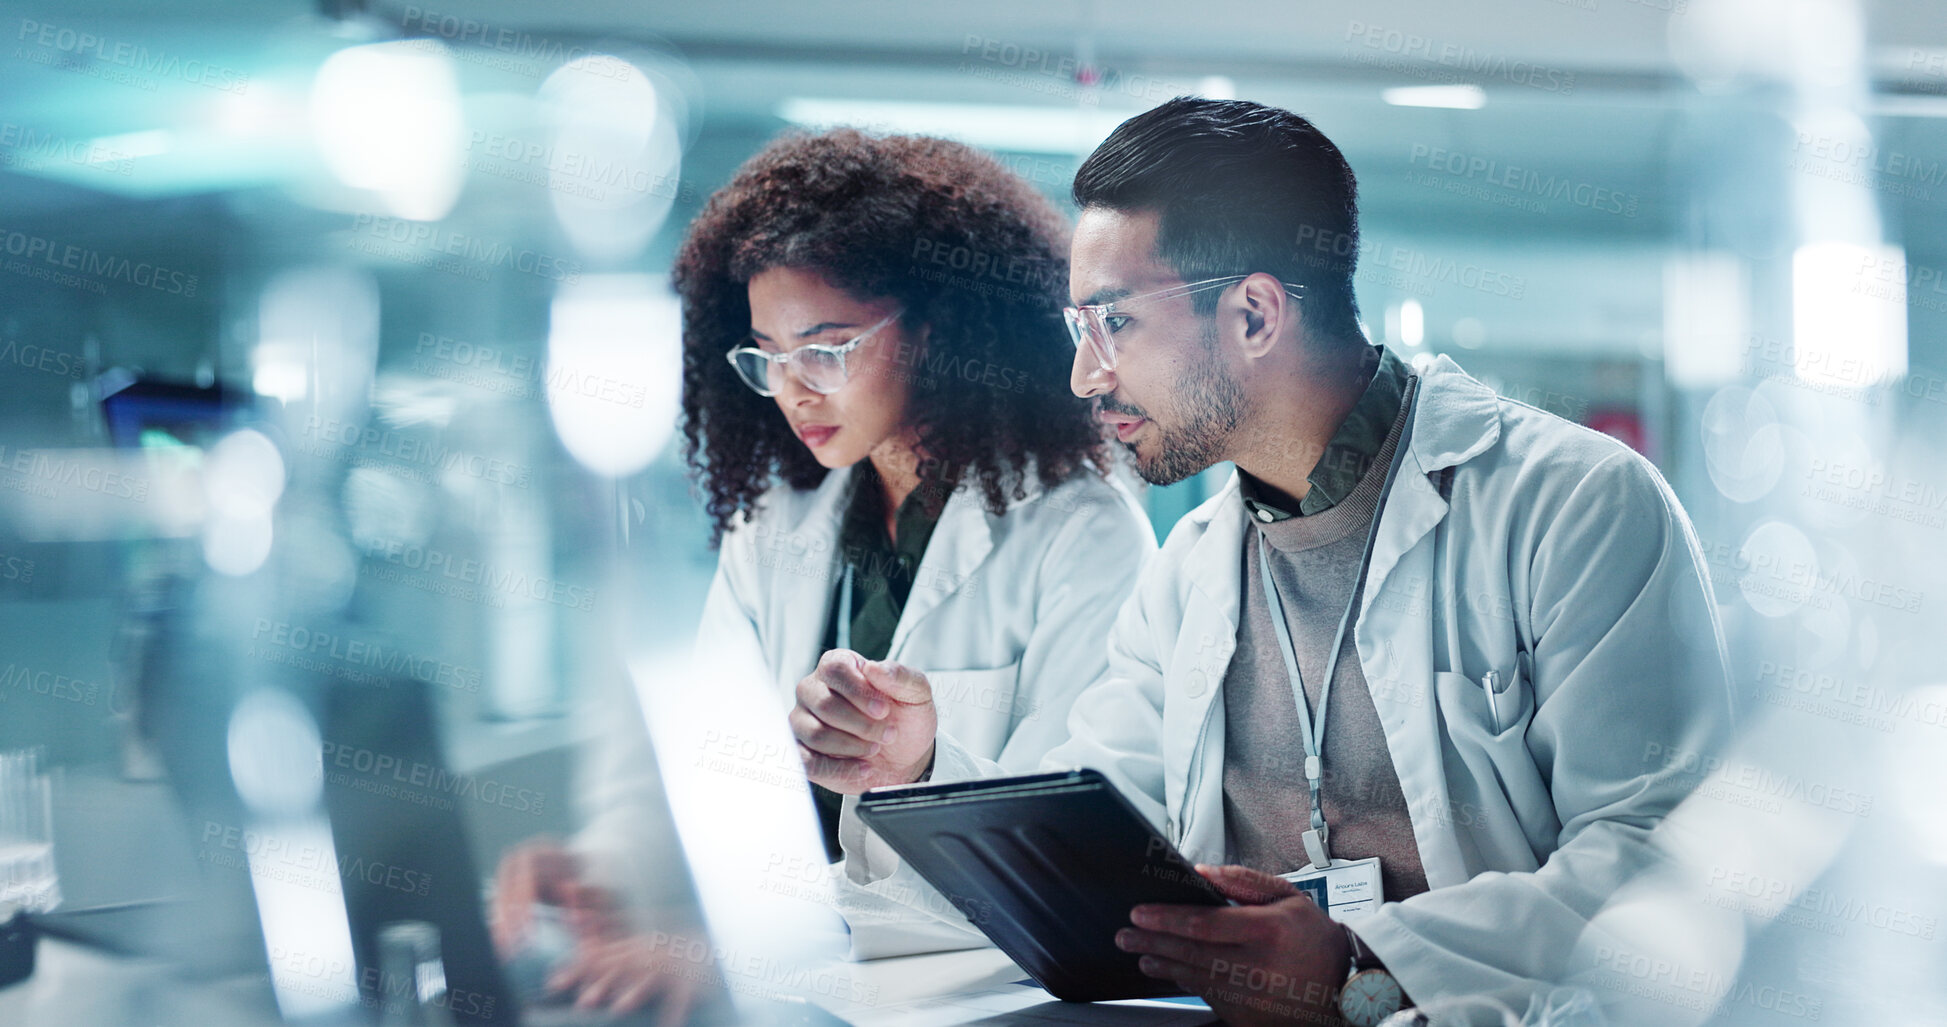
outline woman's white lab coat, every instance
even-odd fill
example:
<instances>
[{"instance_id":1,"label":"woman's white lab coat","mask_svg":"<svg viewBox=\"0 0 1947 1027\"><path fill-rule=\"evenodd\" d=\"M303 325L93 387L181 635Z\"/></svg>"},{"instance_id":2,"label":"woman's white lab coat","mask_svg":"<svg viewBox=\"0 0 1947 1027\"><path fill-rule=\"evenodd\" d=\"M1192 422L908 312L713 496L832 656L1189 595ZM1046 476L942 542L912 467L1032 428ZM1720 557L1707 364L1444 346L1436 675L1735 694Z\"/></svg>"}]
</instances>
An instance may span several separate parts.
<instances>
[{"instance_id":1,"label":"woman's white lab coat","mask_svg":"<svg viewBox=\"0 0 1947 1027\"><path fill-rule=\"evenodd\" d=\"M1710 752L1726 738L1732 712L1727 664L1699 542L1673 494L1649 462L1608 437L1503 398L1441 356L1423 372L1410 446L1381 521L1355 631L1356 646L1405 795L1430 891L1350 922L1411 995L1500 994L1519 1012L1535 985L1569 975L1563 961L1589 915L1650 859L1645 836L1696 782L1668 754ZM1109 674L1077 700L1068 722L1073 738L1049 754L1045 767L1086 766L1105 772L1194 862L1224 862L1222 683L1236 642L1245 515L1235 478L1176 526L1116 621L1109 645ZM953 780L999 773L992 761L942 738L933 779ZM853 854L854 871L882 884L913 874L879 841ZM1494 720L1482 680L1491 670L1510 683Z\"/></svg>"},{"instance_id":2,"label":"woman's white lab coat","mask_svg":"<svg viewBox=\"0 0 1947 1027\"><path fill-rule=\"evenodd\" d=\"M1137 501L1124 486L1085 469L1049 490L1032 483L999 517L987 512L977 492L965 488L951 494L931 535L886 657L924 672L931 683L943 740L999 773L1031 773L1067 735L1066 714L1078 695L1107 671L1107 633L1156 547L1153 528ZM696 659L721 661L725 654L758 654L777 690L780 720L795 702L795 687L818 664L842 569L838 542L853 474L848 468L834 471L814 490L773 489L756 514L727 530L698 631ZM914 877L864 886L862 873L835 874L840 910L851 929L853 956L866 958L988 945L936 890ZM647 843L610 801L594 798L590 829L578 837L579 848L613 850ZM646 798L653 761L609 746L605 781L590 782L616 800L627 791ZM866 835L847 798L840 841L850 850Z\"/></svg>"}]
</instances>

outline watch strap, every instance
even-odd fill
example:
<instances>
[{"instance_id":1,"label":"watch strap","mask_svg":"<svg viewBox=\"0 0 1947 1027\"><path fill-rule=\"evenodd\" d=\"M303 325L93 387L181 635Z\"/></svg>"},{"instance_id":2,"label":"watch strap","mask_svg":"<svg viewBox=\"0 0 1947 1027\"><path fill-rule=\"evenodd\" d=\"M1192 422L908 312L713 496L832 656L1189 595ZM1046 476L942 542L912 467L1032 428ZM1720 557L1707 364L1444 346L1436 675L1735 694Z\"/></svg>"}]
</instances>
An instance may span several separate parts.
<instances>
[{"instance_id":1,"label":"watch strap","mask_svg":"<svg viewBox=\"0 0 1947 1027\"><path fill-rule=\"evenodd\" d=\"M1356 933L1349 928L1341 925L1349 942L1351 953L1351 961L1348 979L1359 971L1374 969L1383 969L1384 965L1380 958L1368 947L1363 942Z\"/></svg>"},{"instance_id":2,"label":"watch strap","mask_svg":"<svg viewBox=\"0 0 1947 1027\"><path fill-rule=\"evenodd\" d=\"M1340 925L1345 932L1350 948L1350 958L1346 977L1340 988L1340 1010L1355 1027L1366 1027L1346 1012L1345 999L1347 991L1362 974L1371 974L1376 977L1383 977L1390 981L1400 998L1401 1005L1385 1012L1381 1019L1390 1019L1392 1015L1411 1008L1411 1003L1378 956L1348 927Z\"/></svg>"}]
</instances>

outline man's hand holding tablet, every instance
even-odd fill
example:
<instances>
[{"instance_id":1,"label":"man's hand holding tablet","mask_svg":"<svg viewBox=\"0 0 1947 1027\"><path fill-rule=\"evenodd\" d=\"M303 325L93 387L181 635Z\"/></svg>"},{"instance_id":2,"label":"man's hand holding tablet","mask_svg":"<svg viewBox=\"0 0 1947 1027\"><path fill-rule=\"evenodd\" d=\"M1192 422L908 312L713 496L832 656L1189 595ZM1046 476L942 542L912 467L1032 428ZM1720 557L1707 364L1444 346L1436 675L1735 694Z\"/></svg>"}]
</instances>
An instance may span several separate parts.
<instances>
[{"instance_id":1,"label":"man's hand holding tablet","mask_svg":"<svg viewBox=\"0 0 1947 1027\"><path fill-rule=\"evenodd\" d=\"M893 661L868 661L851 650L837 649L826 652L814 672L799 682L789 721L810 781L843 794L861 794L870 788L915 782L930 768L938 720L929 683L922 673Z\"/></svg>"},{"instance_id":2,"label":"man's hand holding tablet","mask_svg":"<svg viewBox=\"0 0 1947 1027\"><path fill-rule=\"evenodd\" d=\"M1203 998L1229 1024L1241 1026L1298 1021L1334 1022L1339 1014L1338 1000L1350 955L1350 943L1343 929L1294 885L1280 877L1244 867L1197 865L1196 870L1238 905L1227 907L1143 904L1131 910L1132 926L1116 933L1116 947L1141 956L1139 967L1147 975L1172 981L1185 991Z\"/></svg>"}]
</instances>

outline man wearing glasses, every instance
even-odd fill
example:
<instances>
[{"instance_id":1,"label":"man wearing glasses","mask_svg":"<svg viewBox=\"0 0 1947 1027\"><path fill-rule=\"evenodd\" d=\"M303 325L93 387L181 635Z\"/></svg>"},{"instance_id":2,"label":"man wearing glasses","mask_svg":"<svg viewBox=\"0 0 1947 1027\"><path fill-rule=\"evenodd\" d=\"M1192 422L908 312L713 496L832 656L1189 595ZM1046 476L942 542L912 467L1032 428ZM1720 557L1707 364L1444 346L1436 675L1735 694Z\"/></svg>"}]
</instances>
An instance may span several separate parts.
<instances>
[{"instance_id":1,"label":"man wearing glasses","mask_svg":"<svg viewBox=\"0 0 1947 1027\"><path fill-rule=\"evenodd\" d=\"M1111 629L1108 674L1080 696L1047 767L1088 766L1106 773L1239 907L1138 907L1117 939L1148 971L1205 997L1231 1023L1344 1020L1367 1026L1409 1007L1487 995L1520 1016L1531 999L1574 973L1572 946L1604 900L1655 861L1647 835L1696 781L1645 752L1713 752L1732 719L1726 657L1695 532L1652 465L1614 440L1498 395L1442 356L1414 368L1364 338L1351 283L1358 250L1354 176L1336 147L1300 116L1248 102L1180 98L1125 122L1081 166L1073 188L1081 212L1071 252L1072 391L1093 401L1147 481L1166 485L1228 460L1237 474L1176 526ZM933 752L933 781L997 774L941 736ZM927 733L898 706L887 723L902 737ZM1298 893L1290 880L1322 881L1329 909ZM883 856L878 873L911 872Z\"/></svg>"}]
</instances>

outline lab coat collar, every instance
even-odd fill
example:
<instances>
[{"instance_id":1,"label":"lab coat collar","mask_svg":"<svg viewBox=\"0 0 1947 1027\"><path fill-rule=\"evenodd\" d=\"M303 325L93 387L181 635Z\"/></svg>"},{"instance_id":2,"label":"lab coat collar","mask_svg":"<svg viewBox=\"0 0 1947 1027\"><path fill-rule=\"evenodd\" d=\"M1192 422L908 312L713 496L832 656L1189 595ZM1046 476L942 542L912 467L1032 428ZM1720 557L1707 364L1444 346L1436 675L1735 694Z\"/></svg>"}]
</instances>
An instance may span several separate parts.
<instances>
[{"instance_id":1,"label":"lab coat collar","mask_svg":"<svg viewBox=\"0 0 1947 1027\"><path fill-rule=\"evenodd\" d=\"M1225 483L1216 495L1186 517L1207 520L1207 525L1187 556L1185 564L1190 570L1191 583L1218 611L1226 614L1234 631L1239 600L1240 554L1248 518L1243 503L1238 472L1233 468Z\"/></svg>"},{"instance_id":2,"label":"lab coat collar","mask_svg":"<svg viewBox=\"0 0 1947 1027\"><path fill-rule=\"evenodd\" d=\"M1450 357L1442 354L1418 372L1421 381L1415 405L1413 433L1409 450L1423 475L1463 463L1483 452L1499 440L1501 429L1498 398L1492 389L1465 373Z\"/></svg>"},{"instance_id":3,"label":"lab coat collar","mask_svg":"<svg viewBox=\"0 0 1947 1027\"><path fill-rule=\"evenodd\" d=\"M812 493L811 501L802 506L795 521L780 525L782 531L803 533L810 537L823 538L828 532L834 549L838 531L842 524L853 475L853 468L848 466L829 471ZM757 520L759 515L753 515L752 519Z\"/></svg>"},{"instance_id":4,"label":"lab coat collar","mask_svg":"<svg viewBox=\"0 0 1947 1027\"><path fill-rule=\"evenodd\" d=\"M1360 598L1359 622L1362 626L1378 595L1390 585L1403 557L1440 524L1449 511L1449 503L1430 479L1437 472L1463 463L1489 450L1502 437L1498 395L1490 388L1470 376L1444 354L1420 370L1408 457L1385 502L1367 574L1367 584Z\"/></svg>"},{"instance_id":5,"label":"lab coat collar","mask_svg":"<svg viewBox=\"0 0 1947 1027\"><path fill-rule=\"evenodd\" d=\"M1501 427L1497 396L1490 388L1465 373L1452 359L1442 354L1418 373L1421 378L1415 402L1413 434L1409 446L1410 463L1419 465L1416 483L1403 474L1395 487L1411 495L1439 500L1425 476L1480 455L1500 439ZM1206 527L1185 561L1195 587L1235 624L1239 602L1239 560L1247 521L1237 472L1234 468L1219 492L1186 517L1206 522ZM1402 551L1433 525L1446 508L1442 500L1435 509L1427 506L1401 526L1403 531L1381 533L1392 537L1394 553Z\"/></svg>"},{"instance_id":6,"label":"lab coat collar","mask_svg":"<svg viewBox=\"0 0 1947 1027\"><path fill-rule=\"evenodd\" d=\"M915 575L914 584L894 634L889 653L895 659L917 625L947 598L964 590L999 587L1005 583L976 581L976 573L993 549L1002 516L1043 499L1047 491L1039 480L1035 460L1025 460L1021 477L1022 499L1009 498L1005 514L996 515L987 510L977 481L964 482L950 494Z\"/></svg>"},{"instance_id":7,"label":"lab coat collar","mask_svg":"<svg viewBox=\"0 0 1947 1027\"><path fill-rule=\"evenodd\" d=\"M891 641L887 658L896 658L915 627L947 598L970 585L976 570L994 548L994 516L986 511L976 486L963 486L950 493L914 578L914 584ZM831 554L831 577L822 580L802 579L805 592L799 598L805 618L822 623L830 607L829 583L837 581L843 571L837 543L855 471L849 466L829 472L797 520L785 528L824 543ZM1026 497L1012 506L1039 499L1043 491L1031 470L1025 484Z\"/></svg>"},{"instance_id":8,"label":"lab coat collar","mask_svg":"<svg viewBox=\"0 0 1947 1027\"><path fill-rule=\"evenodd\" d=\"M833 539L843 522L856 470L854 465L831 470L812 493L811 501L801 508L796 521L782 526L782 530L813 533L823 538L823 532L832 532ZM971 505L985 514L984 505L973 486L964 486L951 493L939 521L945 523L949 512ZM1030 468L1023 482L1024 499L1010 501L1009 508L1041 499L1045 491ZM985 516L980 522L983 530L989 525Z\"/></svg>"},{"instance_id":9,"label":"lab coat collar","mask_svg":"<svg viewBox=\"0 0 1947 1027\"><path fill-rule=\"evenodd\" d=\"M915 574L913 585L895 630L888 656L895 659L917 625L949 596L968 587L981 587L973 584L975 572L993 549L993 517L984 507L976 487L960 487L951 492Z\"/></svg>"}]
</instances>

